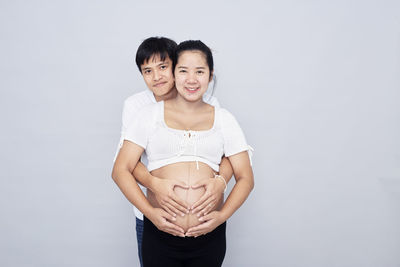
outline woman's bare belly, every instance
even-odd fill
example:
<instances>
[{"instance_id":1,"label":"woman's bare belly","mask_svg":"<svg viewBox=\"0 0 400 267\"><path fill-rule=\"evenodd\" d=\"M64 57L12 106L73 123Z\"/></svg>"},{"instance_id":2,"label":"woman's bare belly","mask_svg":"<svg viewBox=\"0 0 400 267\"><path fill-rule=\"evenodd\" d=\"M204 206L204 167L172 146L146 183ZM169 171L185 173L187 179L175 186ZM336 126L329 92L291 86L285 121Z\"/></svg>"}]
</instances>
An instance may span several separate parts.
<instances>
[{"instance_id":1,"label":"woman's bare belly","mask_svg":"<svg viewBox=\"0 0 400 267\"><path fill-rule=\"evenodd\" d=\"M196 162L180 162L178 163L171 164L152 171L151 174L157 177L165 179L173 179L185 182L189 187L189 189L184 189L180 187L175 187L174 191L176 195L185 201L189 207L190 207L201 198L205 191L204 186L193 190L190 186L194 185L204 179L208 179L214 176L214 172L208 165L198 161L199 170L196 166ZM201 223L198 219L197 214L190 213L183 216L179 215L176 216L176 221L171 222L181 227L186 232L191 227L199 225ZM147 192L147 198L153 207L160 207L160 206L155 197L154 193L149 190ZM220 210L223 200L223 194L216 205L211 210Z\"/></svg>"}]
</instances>

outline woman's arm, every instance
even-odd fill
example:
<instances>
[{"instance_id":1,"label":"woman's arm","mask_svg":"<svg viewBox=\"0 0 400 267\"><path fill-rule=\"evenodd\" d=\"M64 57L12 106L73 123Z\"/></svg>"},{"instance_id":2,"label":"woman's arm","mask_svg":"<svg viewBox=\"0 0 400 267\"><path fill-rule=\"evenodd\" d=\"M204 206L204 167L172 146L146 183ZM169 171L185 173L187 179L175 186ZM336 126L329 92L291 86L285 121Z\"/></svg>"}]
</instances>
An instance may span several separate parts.
<instances>
[{"instance_id":1,"label":"woman's arm","mask_svg":"<svg viewBox=\"0 0 400 267\"><path fill-rule=\"evenodd\" d=\"M244 151L237 154L230 156L229 159L232 165L235 177L236 183L220 211L214 211L206 215L199 218L203 223L195 227L190 228L185 235L188 236L198 236L210 232L225 221L232 216L232 215L244 202L254 187L254 178L252 168L251 168L249 156L247 151Z\"/></svg>"},{"instance_id":2,"label":"woman's arm","mask_svg":"<svg viewBox=\"0 0 400 267\"><path fill-rule=\"evenodd\" d=\"M112 177L126 198L134 205L160 230L170 233L174 235L183 236L183 229L170 222L176 220L174 216L172 216L162 209L152 207L139 187L132 173L139 160L141 154L143 153L144 149L138 145L129 141L124 141L123 145L114 164L112 172Z\"/></svg>"},{"instance_id":3,"label":"woman's arm","mask_svg":"<svg viewBox=\"0 0 400 267\"><path fill-rule=\"evenodd\" d=\"M206 190L204 194L191 208L193 213L197 213L197 216L206 215L219 201L223 196L226 186L229 182L233 174L232 166L228 158L223 157L220 164L219 174L225 181L224 183L220 178L216 179L215 177L211 177L191 186L194 189L199 188L204 186Z\"/></svg>"}]
</instances>

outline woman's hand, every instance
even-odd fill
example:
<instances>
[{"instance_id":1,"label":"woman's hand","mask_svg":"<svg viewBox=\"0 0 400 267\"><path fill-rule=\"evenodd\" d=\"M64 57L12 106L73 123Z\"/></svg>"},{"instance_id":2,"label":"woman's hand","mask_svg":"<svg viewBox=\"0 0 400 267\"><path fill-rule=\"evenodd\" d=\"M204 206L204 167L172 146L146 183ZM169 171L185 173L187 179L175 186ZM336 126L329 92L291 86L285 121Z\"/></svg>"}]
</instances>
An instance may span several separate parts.
<instances>
[{"instance_id":1,"label":"woman's hand","mask_svg":"<svg viewBox=\"0 0 400 267\"><path fill-rule=\"evenodd\" d=\"M201 235L204 235L212 231L221 224L225 221L220 211L214 211L204 216L199 218L199 221L203 222L201 224L194 227L189 228L185 235L186 236L191 237L189 236L197 237Z\"/></svg>"},{"instance_id":2,"label":"woman's hand","mask_svg":"<svg viewBox=\"0 0 400 267\"><path fill-rule=\"evenodd\" d=\"M212 210L219 201L223 195L225 188L225 183L221 179L211 178L207 178L196 184L191 186L192 189L196 189L202 187L206 190L202 197L191 207L193 214L197 213L197 216L205 215Z\"/></svg>"},{"instance_id":3,"label":"woman's hand","mask_svg":"<svg viewBox=\"0 0 400 267\"><path fill-rule=\"evenodd\" d=\"M185 236L184 231L182 228L172 223L172 222L176 220L177 219L173 216L172 216L162 209L160 208L154 208L152 212L146 216L159 230L170 234L176 236L184 237Z\"/></svg>"},{"instance_id":4,"label":"woman's hand","mask_svg":"<svg viewBox=\"0 0 400 267\"><path fill-rule=\"evenodd\" d=\"M189 212L189 208L187 203L175 194L174 189L176 187L180 187L184 189L189 189L189 186L184 182L172 179L161 179L154 176L152 183L151 189L155 195L156 200L157 200L161 207L171 215L175 217L179 213L182 217Z\"/></svg>"}]
</instances>

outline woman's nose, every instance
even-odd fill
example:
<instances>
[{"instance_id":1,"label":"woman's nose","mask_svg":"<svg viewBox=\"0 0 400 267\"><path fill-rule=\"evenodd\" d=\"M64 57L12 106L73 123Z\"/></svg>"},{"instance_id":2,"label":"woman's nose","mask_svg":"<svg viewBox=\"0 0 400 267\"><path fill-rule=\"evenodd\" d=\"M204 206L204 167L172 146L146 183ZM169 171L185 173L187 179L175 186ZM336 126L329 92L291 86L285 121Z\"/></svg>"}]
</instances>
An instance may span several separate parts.
<instances>
[{"instance_id":1,"label":"woman's nose","mask_svg":"<svg viewBox=\"0 0 400 267\"><path fill-rule=\"evenodd\" d=\"M196 83L197 81L196 76L193 74L188 74L187 78L187 82L190 83Z\"/></svg>"}]
</instances>

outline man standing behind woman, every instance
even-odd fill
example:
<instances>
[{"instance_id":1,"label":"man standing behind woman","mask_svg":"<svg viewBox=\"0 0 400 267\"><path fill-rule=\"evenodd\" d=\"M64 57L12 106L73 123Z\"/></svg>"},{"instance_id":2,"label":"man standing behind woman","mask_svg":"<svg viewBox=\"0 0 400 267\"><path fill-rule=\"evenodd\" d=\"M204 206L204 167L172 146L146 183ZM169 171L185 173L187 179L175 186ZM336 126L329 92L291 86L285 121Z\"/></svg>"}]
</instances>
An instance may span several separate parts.
<instances>
[{"instance_id":1,"label":"man standing behind woman","mask_svg":"<svg viewBox=\"0 0 400 267\"><path fill-rule=\"evenodd\" d=\"M140 110L127 131L123 145L114 165L112 176L128 200L141 210L146 217L144 221L143 256L145 266L210 266L221 266L225 255L226 244L225 233L226 221L243 203L254 186L253 174L248 153L248 146L241 128L233 116L226 110L205 103L203 97L213 76L213 57L210 49L200 41L185 41L178 46L174 58L174 68L175 83L178 93L176 97L147 106ZM134 170L144 150L148 156L148 168L151 174L163 179L175 179L187 185L175 186L174 190L177 196L185 199L194 212L193 205L203 198L205 189L197 186L208 180L212 174L219 171L223 155L228 157L234 172L236 182L225 203L220 199L215 203L209 203L203 214L187 213L181 217L171 217L166 219L185 230L173 235L160 231L157 225L159 212L163 212L157 193L151 190L146 198L140 190L135 179L135 175L141 183L145 184ZM222 180L225 184L225 178L217 175L213 181Z\"/></svg>"},{"instance_id":2,"label":"man standing behind woman","mask_svg":"<svg viewBox=\"0 0 400 267\"><path fill-rule=\"evenodd\" d=\"M164 37L150 37L142 42L137 51L136 56L136 64L141 74L148 89L133 95L125 100L122 116L122 124L121 137L115 158L117 157L126 135L127 130L134 116L145 106L176 97L177 93L175 86L173 71L173 58L177 45L174 41ZM163 209L159 209L154 223L158 229L173 235L181 235L185 232L182 228L172 223L174 221L174 217L191 212L201 215L207 214L211 207L220 201L227 184L231 178L233 171L228 159L224 158L221 163L220 168L220 179L215 179L211 177L194 186L196 188L204 186L206 190L204 194L195 204L191 206L183 199L176 195L174 189L177 187L188 188L187 184L175 179L163 179L151 175L147 170L143 163L139 162L132 173L139 181L149 189L156 194L158 202ZM134 205L134 210L136 218L136 231L138 252L141 265L143 267L142 257L143 215ZM205 96L204 100L210 104L215 106L219 106L217 99L211 96ZM147 164L147 157L143 153L142 161ZM141 186L143 193L145 188Z\"/></svg>"}]
</instances>

